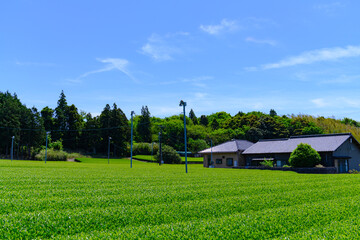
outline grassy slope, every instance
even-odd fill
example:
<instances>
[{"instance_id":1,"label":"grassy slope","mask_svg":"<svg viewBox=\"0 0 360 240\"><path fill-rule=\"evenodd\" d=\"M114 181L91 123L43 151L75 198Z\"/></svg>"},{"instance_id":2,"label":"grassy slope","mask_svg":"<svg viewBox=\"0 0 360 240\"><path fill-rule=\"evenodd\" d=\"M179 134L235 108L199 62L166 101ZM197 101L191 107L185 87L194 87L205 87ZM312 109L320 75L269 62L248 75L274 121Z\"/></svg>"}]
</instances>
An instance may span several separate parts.
<instances>
[{"instance_id":1,"label":"grassy slope","mask_svg":"<svg viewBox=\"0 0 360 240\"><path fill-rule=\"evenodd\" d=\"M151 155L136 155L132 157L139 159L140 160L146 160L151 161L151 160L155 162L156 161L153 156L151 159ZM203 162L203 158L201 157L187 157L188 161L195 162ZM185 157L181 157L182 161L185 162Z\"/></svg>"},{"instance_id":2,"label":"grassy slope","mask_svg":"<svg viewBox=\"0 0 360 240\"><path fill-rule=\"evenodd\" d=\"M106 159L82 159L82 163L60 162L48 162L12 161L0 161L0 210L1 218L0 239L13 238L57 238L64 239L105 238L136 239L142 238L165 239L173 238L182 239L243 239L247 238L258 239L307 239L342 238L359 239L360 214L359 199L360 175L304 175L288 172L257 170L213 169L204 168L200 165L189 165L189 174L185 174L184 165L162 165L134 161L132 170L127 159L116 160L110 159L109 166Z\"/></svg>"},{"instance_id":3,"label":"grassy slope","mask_svg":"<svg viewBox=\"0 0 360 240\"><path fill-rule=\"evenodd\" d=\"M316 124L316 125L324 130L324 133L346 133L350 132L359 142L360 140L360 128L348 125L342 123L338 120L330 118L325 118L309 116L302 116L305 118Z\"/></svg>"}]
</instances>

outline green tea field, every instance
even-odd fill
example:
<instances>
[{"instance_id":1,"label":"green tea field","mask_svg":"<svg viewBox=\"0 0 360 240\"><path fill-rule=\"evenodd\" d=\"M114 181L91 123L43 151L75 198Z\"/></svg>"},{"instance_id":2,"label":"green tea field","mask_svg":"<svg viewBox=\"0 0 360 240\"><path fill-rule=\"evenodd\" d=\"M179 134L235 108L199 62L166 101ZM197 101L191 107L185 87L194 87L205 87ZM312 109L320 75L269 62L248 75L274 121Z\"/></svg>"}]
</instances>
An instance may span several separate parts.
<instances>
[{"instance_id":1,"label":"green tea field","mask_svg":"<svg viewBox=\"0 0 360 240\"><path fill-rule=\"evenodd\" d=\"M109 166L106 159L81 159L82 162L53 162L17 161L0 160L0 239L155 239L360 239L360 175L353 174L321 175L308 175L289 172L258 170L219 169L208 169L198 165L189 165L189 173L185 174L185 165L162 165L134 161L131 170L128 159L110 160Z\"/></svg>"},{"instance_id":2,"label":"green tea field","mask_svg":"<svg viewBox=\"0 0 360 240\"><path fill-rule=\"evenodd\" d=\"M155 158L153 157L155 156L147 155L135 155L132 157L140 160L143 160L156 162ZM188 162L195 162L202 163L203 161L203 157L187 157ZM185 161L185 157L181 157L182 162L184 163Z\"/></svg>"}]
</instances>

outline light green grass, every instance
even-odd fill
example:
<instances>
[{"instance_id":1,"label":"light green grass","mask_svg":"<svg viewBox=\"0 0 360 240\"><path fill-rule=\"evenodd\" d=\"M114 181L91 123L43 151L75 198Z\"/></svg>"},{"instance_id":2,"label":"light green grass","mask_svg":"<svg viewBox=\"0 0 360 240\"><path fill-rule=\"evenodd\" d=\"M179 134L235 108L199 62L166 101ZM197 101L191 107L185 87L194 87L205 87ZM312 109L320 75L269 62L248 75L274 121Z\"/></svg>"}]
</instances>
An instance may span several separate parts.
<instances>
[{"instance_id":1,"label":"light green grass","mask_svg":"<svg viewBox=\"0 0 360 240\"><path fill-rule=\"evenodd\" d=\"M154 161L155 163L154 155L152 158L151 155L136 155L132 157L140 160ZM191 162L203 162L203 158L201 157L187 157L188 161ZM184 161L185 163L185 157L181 157L183 163Z\"/></svg>"},{"instance_id":2,"label":"light green grass","mask_svg":"<svg viewBox=\"0 0 360 240\"><path fill-rule=\"evenodd\" d=\"M337 175L310 175L288 172L261 170L217 169L204 168L200 165L189 165L189 173L185 174L185 165L163 165L134 161L132 170L129 159L111 160L109 165L106 159L81 159L82 163L62 162L9 161L0 160L0 239L45 239L49 238L62 239L346 239L359 239L360 215L360 175L341 174Z\"/></svg>"}]
</instances>

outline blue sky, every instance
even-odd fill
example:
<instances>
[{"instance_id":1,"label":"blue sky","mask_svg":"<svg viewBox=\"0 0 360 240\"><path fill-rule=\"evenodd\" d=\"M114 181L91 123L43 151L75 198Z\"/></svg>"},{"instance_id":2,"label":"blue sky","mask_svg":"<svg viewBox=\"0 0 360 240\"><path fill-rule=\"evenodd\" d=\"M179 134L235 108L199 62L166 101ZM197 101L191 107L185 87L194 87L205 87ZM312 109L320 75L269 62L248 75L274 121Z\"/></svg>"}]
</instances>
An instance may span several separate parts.
<instances>
[{"instance_id":1,"label":"blue sky","mask_svg":"<svg viewBox=\"0 0 360 240\"><path fill-rule=\"evenodd\" d=\"M62 89L65 93L69 103L73 103L81 110L98 115L107 103L115 103L129 116L132 110L139 114L142 105L147 105L152 115L162 117L180 113L179 101L183 99L188 105L188 109L193 108L197 116L224 110L234 115L239 111L268 111L273 108L280 114L310 114L316 116L350 117L360 121L360 97L359 93L360 71L360 33L358 29L360 1L264 1L65 1L24 1L1 1L0 6L0 91L16 92L21 100L29 107L36 106L39 110L46 106L55 107Z\"/></svg>"}]
</instances>

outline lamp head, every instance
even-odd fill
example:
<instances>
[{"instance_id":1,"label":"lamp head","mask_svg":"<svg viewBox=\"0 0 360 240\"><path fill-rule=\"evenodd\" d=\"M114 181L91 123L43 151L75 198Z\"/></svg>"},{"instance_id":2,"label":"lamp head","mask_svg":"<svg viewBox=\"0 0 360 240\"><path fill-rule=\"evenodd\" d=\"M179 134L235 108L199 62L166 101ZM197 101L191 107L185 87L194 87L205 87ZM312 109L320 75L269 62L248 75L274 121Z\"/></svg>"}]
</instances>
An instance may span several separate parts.
<instances>
[{"instance_id":1,"label":"lamp head","mask_svg":"<svg viewBox=\"0 0 360 240\"><path fill-rule=\"evenodd\" d=\"M135 112L133 111L131 111L131 116L135 114Z\"/></svg>"},{"instance_id":2,"label":"lamp head","mask_svg":"<svg viewBox=\"0 0 360 240\"><path fill-rule=\"evenodd\" d=\"M182 100L181 99L179 106L186 106L186 102L185 102Z\"/></svg>"}]
</instances>

